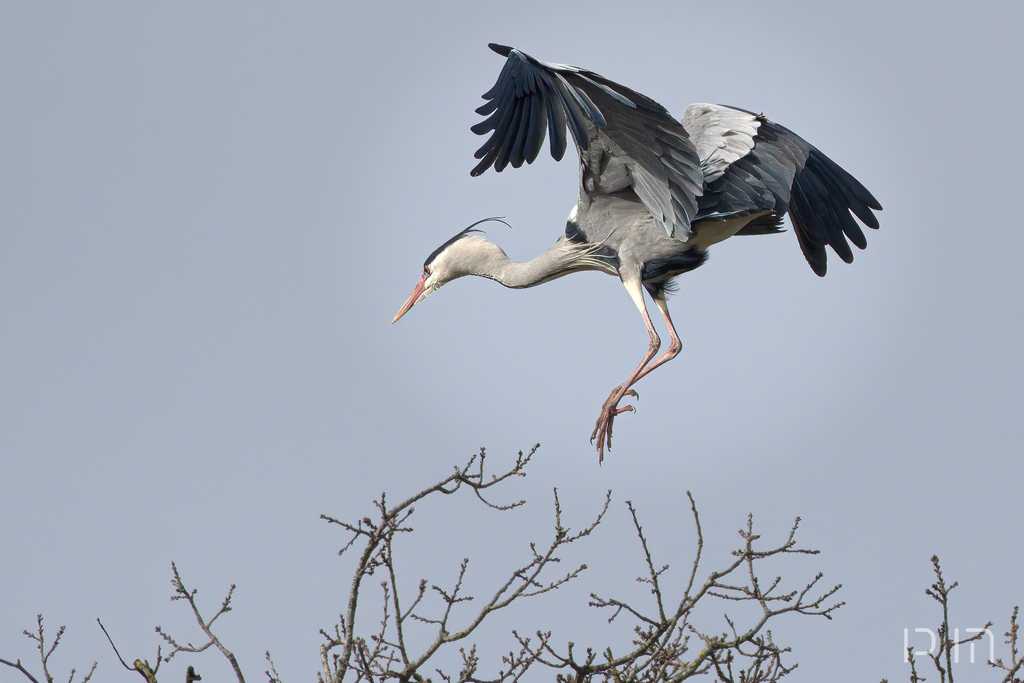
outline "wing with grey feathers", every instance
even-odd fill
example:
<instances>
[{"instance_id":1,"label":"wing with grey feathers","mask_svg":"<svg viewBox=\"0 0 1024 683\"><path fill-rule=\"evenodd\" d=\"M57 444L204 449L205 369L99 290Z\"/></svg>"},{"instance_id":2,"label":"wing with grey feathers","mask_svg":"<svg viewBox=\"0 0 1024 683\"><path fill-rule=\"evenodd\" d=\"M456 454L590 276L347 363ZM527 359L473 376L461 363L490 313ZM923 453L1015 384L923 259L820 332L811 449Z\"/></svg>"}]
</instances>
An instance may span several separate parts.
<instances>
[{"instance_id":1,"label":"wing with grey feathers","mask_svg":"<svg viewBox=\"0 0 1024 683\"><path fill-rule=\"evenodd\" d=\"M694 104L686 109L682 121L698 150L704 172L705 185L696 220L725 218L768 209L773 213L753 221L744 231L753 233L774 231L788 211L802 250L812 270L823 277L827 267L825 245L829 246L846 263L852 262L853 254L847 240L861 249L866 248L866 237L854 217L869 228L877 229L879 224L872 210L881 210L881 205L861 183L813 146L786 128L745 110L718 105Z\"/></svg>"},{"instance_id":2,"label":"wing with grey feathers","mask_svg":"<svg viewBox=\"0 0 1024 683\"><path fill-rule=\"evenodd\" d=\"M491 49L508 58L494 86L482 97L489 101L476 110L488 118L472 127L474 134L491 135L474 156L482 161L470 172L476 177L492 166L499 172L509 164L517 168L536 159L548 134L552 158L560 161L567 147L566 128L571 132L585 170L601 155L585 154L596 143L602 153L624 165L629 185L669 234L684 238L690 234L690 224L698 210L696 198L702 193L703 180L698 155L685 129L663 107L646 96L578 67L543 63L513 48L491 44ZM605 192L626 189L627 185L595 190ZM604 168L591 169L599 177ZM585 187L584 192L596 191Z\"/></svg>"}]
</instances>

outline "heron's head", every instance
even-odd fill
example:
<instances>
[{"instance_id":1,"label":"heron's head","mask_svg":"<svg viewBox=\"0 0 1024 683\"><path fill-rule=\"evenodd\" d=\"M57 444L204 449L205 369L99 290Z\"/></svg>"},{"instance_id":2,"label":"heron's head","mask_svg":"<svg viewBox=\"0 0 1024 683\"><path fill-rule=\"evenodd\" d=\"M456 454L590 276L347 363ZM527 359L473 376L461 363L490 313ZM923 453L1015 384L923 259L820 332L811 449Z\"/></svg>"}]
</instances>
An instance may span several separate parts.
<instances>
[{"instance_id":1,"label":"heron's head","mask_svg":"<svg viewBox=\"0 0 1024 683\"><path fill-rule=\"evenodd\" d=\"M483 222L494 221L508 225L502 218L494 217L478 221L460 232L440 246L430 254L424 263L420 280L391 323L396 322L414 306L446 283L458 278L479 273L478 263L492 254L494 250L501 250L495 244L483 238L476 226Z\"/></svg>"}]
</instances>

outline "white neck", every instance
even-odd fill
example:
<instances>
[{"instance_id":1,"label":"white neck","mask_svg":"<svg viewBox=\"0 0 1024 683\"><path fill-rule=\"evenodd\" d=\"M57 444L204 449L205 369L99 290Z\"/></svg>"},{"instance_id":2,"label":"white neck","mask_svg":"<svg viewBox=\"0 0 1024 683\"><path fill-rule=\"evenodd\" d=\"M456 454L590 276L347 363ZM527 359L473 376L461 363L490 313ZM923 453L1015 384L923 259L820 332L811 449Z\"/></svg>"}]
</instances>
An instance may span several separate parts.
<instances>
[{"instance_id":1,"label":"white neck","mask_svg":"<svg viewBox=\"0 0 1024 683\"><path fill-rule=\"evenodd\" d=\"M592 255L592 248L569 241L561 236L551 248L527 262L519 262L512 259L497 245L481 237L474 237L471 252L467 254L463 265L466 274L490 278L507 287L514 288L532 287L568 274L583 270L601 270L614 273L612 268Z\"/></svg>"}]
</instances>

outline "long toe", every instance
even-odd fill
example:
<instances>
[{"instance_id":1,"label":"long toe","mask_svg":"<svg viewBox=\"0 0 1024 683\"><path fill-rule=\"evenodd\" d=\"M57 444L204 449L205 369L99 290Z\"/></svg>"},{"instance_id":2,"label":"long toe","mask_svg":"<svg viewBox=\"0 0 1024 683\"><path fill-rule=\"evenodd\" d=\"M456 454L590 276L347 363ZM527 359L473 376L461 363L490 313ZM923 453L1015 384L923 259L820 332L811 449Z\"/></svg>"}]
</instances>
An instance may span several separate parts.
<instances>
[{"instance_id":1,"label":"long toe","mask_svg":"<svg viewBox=\"0 0 1024 683\"><path fill-rule=\"evenodd\" d=\"M612 423L614 415L606 409L602 409L601 413L591 437L591 444L594 444L596 439L596 446L599 457L599 462L603 462L604 452L605 448L611 449L611 440L610 438Z\"/></svg>"},{"instance_id":2,"label":"long toe","mask_svg":"<svg viewBox=\"0 0 1024 683\"><path fill-rule=\"evenodd\" d=\"M602 427L598 436L597 447L599 458L599 464L603 462L604 452L606 448L610 451L611 449L611 445L610 432L611 426L610 422L606 422Z\"/></svg>"}]
</instances>

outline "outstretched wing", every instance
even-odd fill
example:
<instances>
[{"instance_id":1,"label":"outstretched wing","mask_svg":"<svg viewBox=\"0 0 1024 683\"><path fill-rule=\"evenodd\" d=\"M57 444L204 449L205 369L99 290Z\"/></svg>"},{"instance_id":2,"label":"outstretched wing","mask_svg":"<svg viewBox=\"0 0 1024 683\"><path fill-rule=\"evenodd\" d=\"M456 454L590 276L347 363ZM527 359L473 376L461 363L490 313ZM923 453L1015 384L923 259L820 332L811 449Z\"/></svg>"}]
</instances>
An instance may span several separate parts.
<instances>
[{"instance_id":1,"label":"outstretched wing","mask_svg":"<svg viewBox=\"0 0 1024 683\"><path fill-rule=\"evenodd\" d=\"M492 166L497 171L535 161L548 134L552 157L560 161L567 147L566 128L570 131L585 169L598 179L593 187L583 187L584 192L612 193L630 187L670 235L686 238L690 233L690 223L697 214L697 197L701 194L703 182L699 159L686 131L663 107L646 96L578 67L543 63L513 48L492 44L488 47L508 58L494 86L482 96L489 101L476 110L488 118L472 127L474 134L491 135L475 155L481 161L470 173L476 177ZM618 179L604 167L613 160L625 168L625 177Z\"/></svg>"},{"instance_id":2,"label":"outstretched wing","mask_svg":"<svg viewBox=\"0 0 1024 683\"><path fill-rule=\"evenodd\" d=\"M744 232L770 232L777 228L784 214L788 212L802 250L812 270L823 277L827 268L825 246L829 246L846 263L852 262L853 254L847 239L861 249L866 248L866 238L854 216L869 228L876 229L880 226L872 210L881 210L881 205L861 183L816 148L786 128L745 110L720 105L692 104L685 110L682 122L698 150L705 178L704 194L700 197L697 220L722 218L767 210L773 212L752 222Z\"/></svg>"}]
</instances>

